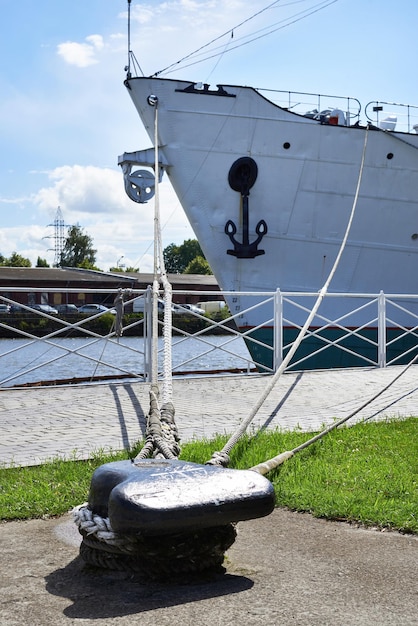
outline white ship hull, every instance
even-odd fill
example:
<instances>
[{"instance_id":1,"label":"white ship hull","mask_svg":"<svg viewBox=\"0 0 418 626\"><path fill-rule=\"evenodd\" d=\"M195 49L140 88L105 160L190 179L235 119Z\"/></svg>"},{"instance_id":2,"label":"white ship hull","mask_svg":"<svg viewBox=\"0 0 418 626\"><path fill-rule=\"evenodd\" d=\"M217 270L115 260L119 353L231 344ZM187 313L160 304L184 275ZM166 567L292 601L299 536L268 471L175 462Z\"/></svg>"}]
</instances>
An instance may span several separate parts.
<instances>
[{"instance_id":1,"label":"white ship hull","mask_svg":"<svg viewBox=\"0 0 418 626\"><path fill-rule=\"evenodd\" d=\"M366 133L367 143L359 197L347 244L330 288L333 293L372 293L417 294L418 279L418 135L321 123L277 106L251 88L224 86L219 90L197 89L189 82L152 78L130 78L125 84L150 138L154 140L155 105L148 100L151 95L157 97L159 150L164 167L222 290L242 292L268 291L317 292L325 281L338 253L347 225L355 196ZM231 188L231 168L242 157L256 163L256 171L247 193ZM343 312L342 305L335 299L323 304L321 315L336 320ZM241 314L237 321L241 327L255 327L261 323L260 313L256 310ZM242 297L228 303L235 315L248 305ZM366 319L360 311L349 322L360 327ZM301 310L295 324L303 325L307 314ZM249 213L246 233L245 210ZM153 165L144 158L142 164Z\"/></svg>"}]
</instances>

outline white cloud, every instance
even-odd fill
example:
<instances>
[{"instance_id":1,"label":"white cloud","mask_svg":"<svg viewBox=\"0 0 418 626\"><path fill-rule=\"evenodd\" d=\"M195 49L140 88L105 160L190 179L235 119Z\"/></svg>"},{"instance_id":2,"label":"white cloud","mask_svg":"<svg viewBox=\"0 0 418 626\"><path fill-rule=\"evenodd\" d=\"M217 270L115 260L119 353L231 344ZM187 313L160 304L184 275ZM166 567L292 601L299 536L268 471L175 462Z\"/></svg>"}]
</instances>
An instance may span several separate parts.
<instances>
[{"instance_id":1,"label":"white cloud","mask_svg":"<svg viewBox=\"0 0 418 626\"><path fill-rule=\"evenodd\" d=\"M52 222L58 205L61 209L65 224L78 224L92 237L97 253L97 266L105 270L115 265L118 258L123 254L125 263L130 266L140 266L141 271L152 271L152 256L154 217L154 200L144 204L133 203L126 195L121 171L91 166L72 165L56 168L48 174L51 186L45 186L34 195L32 201L45 216L45 222ZM160 186L160 206L163 246L173 242L179 243L188 238L194 237L192 230L166 178ZM36 262L36 256L30 256L32 262Z\"/></svg>"},{"instance_id":2,"label":"white cloud","mask_svg":"<svg viewBox=\"0 0 418 626\"><path fill-rule=\"evenodd\" d=\"M64 210L78 215L95 214L99 213L113 214L127 211L129 200L124 192L122 172L108 168L101 168L93 166L67 165L56 168L49 173L49 179L53 182L51 186L40 189L34 197L34 202L43 210L49 210L53 207L60 206Z\"/></svg>"},{"instance_id":3,"label":"white cloud","mask_svg":"<svg viewBox=\"0 0 418 626\"><path fill-rule=\"evenodd\" d=\"M103 37L100 35L91 35L85 38L86 43L66 42L58 45L57 50L58 54L63 58L66 63L80 67L87 67L98 63L97 53L101 51L104 47Z\"/></svg>"},{"instance_id":4,"label":"white cloud","mask_svg":"<svg viewBox=\"0 0 418 626\"><path fill-rule=\"evenodd\" d=\"M38 256L44 258L51 255L47 249L53 246L53 240L48 238L52 233L45 227L38 225L30 225L23 227L16 227L2 228L0 232L0 253L6 257L10 257L13 252L17 252L24 257L30 259L34 266Z\"/></svg>"}]
</instances>

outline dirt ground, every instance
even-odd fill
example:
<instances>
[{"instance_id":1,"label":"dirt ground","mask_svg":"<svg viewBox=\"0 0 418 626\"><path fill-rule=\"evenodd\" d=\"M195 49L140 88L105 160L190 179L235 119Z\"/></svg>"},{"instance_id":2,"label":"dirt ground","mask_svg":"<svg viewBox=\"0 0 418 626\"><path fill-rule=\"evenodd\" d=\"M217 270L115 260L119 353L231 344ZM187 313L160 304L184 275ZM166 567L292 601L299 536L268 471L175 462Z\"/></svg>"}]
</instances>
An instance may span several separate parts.
<instances>
[{"instance_id":1,"label":"dirt ground","mask_svg":"<svg viewBox=\"0 0 418 626\"><path fill-rule=\"evenodd\" d=\"M275 626L280 625L329 626L407 626L418 625L418 536L358 528L347 524L315 519L309 515L276 509L269 517L238 524L238 538L227 554L226 574L186 584L141 584L131 574L94 569L85 565L78 555L80 536L69 514L58 519L1 523L0 530L1 567L0 588L0 625L5 626L60 626L65 624L167 626L177 625L218 626Z\"/></svg>"}]
</instances>

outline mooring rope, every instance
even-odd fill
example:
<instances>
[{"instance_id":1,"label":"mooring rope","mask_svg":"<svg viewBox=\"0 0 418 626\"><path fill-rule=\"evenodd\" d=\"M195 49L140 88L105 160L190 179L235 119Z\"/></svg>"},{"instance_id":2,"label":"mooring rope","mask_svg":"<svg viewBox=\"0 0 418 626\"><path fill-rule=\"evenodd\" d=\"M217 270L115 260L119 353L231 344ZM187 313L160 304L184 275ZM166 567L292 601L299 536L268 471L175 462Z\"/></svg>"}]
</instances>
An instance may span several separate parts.
<instances>
[{"instance_id":1,"label":"mooring rope","mask_svg":"<svg viewBox=\"0 0 418 626\"><path fill-rule=\"evenodd\" d=\"M109 518L103 518L96 513L86 503L73 509L73 517L83 537L80 553L84 559L91 564L114 569L137 571L152 577L159 576L173 570L177 573L221 566L224 552L235 540L235 531L231 526L209 529L209 540L203 540L199 533L190 534L169 536L164 542L160 536L156 539L137 535L121 535L113 531ZM155 105L155 195L154 218L154 266L152 292L152 357L150 399L150 407L147 419L146 441L140 452L133 461L134 464L146 458L154 458L177 459L180 453L179 437L174 417L175 413L172 397L172 355L171 351L172 331L172 289L167 277L163 255L160 219L159 195L158 110L156 100ZM164 288L164 338L163 401L160 407L159 400L160 392L158 382L158 301L160 285L159 274ZM115 332L117 337L122 336L123 292L119 290L114 302L116 311ZM171 550L174 561L172 565L167 557ZM193 545L192 556L184 547ZM171 546L176 543L176 550Z\"/></svg>"},{"instance_id":2,"label":"mooring rope","mask_svg":"<svg viewBox=\"0 0 418 626\"><path fill-rule=\"evenodd\" d=\"M159 152L158 147L159 143L158 130L158 100L156 99L154 105L155 112L154 119L155 192L154 215L154 273L153 296L153 318L156 323L153 327L153 341L155 346L153 356L153 369L154 375L152 379L152 384L157 384L158 376L158 306L159 280L161 280L164 291L164 322L163 327L164 349L163 380L163 402L170 402L172 399L172 353L171 349L172 333L172 288L167 276L164 259L162 242L160 212L159 181Z\"/></svg>"},{"instance_id":3,"label":"mooring rope","mask_svg":"<svg viewBox=\"0 0 418 626\"><path fill-rule=\"evenodd\" d=\"M113 531L109 519L94 513L86 503L73 509L73 518L83 538L80 548L80 554L85 562L98 567L119 571L129 571L141 574L145 579L162 579L184 574L212 570L221 570L225 551L234 543L236 536L236 528L234 524L230 524L186 532L177 532L164 535L150 536L139 533L133 534L120 534Z\"/></svg>"},{"instance_id":4,"label":"mooring rope","mask_svg":"<svg viewBox=\"0 0 418 626\"><path fill-rule=\"evenodd\" d=\"M366 408L386 391L414 364L418 361L418 353L391 381L348 415L336 421L319 433L302 444L290 451L286 451L268 460L250 468L252 470L264 475L277 467L296 454L324 437L329 433L351 419L361 411ZM369 420L372 416L362 419L363 423Z\"/></svg>"},{"instance_id":5,"label":"mooring rope","mask_svg":"<svg viewBox=\"0 0 418 626\"><path fill-rule=\"evenodd\" d=\"M338 253L332 268L303 327L300 331L294 343L279 367L266 386L258 400L247 417L228 441L220 452L215 452L207 463L209 464L226 466L229 462L229 455L232 449L245 433L248 427L271 392L287 367L307 332L328 289L330 283L336 271L345 247L354 217L357 205L364 167L368 135L368 128L366 128L358 179L354 198L350 215L342 242Z\"/></svg>"},{"instance_id":6,"label":"mooring rope","mask_svg":"<svg viewBox=\"0 0 418 626\"><path fill-rule=\"evenodd\" d=\"M154 265L152 315L152 365L150 399L150 409L147 419L147 425L146 442L134 461L135 462L148 457L174 459L180 454L179 436L175 422L175 410L172 401L172 352L171 348L172 336L172 289L167 277L164 260L162 243L159 196L158 107L158 100L155 99L154 106L155 110L154 121L155 191L154 222ZM158 383L158 300L160 279L164 289L164 318L163 329L164 351L162 397L162 406L159 405L160 395Z\"/></svg>"}]
</instances>

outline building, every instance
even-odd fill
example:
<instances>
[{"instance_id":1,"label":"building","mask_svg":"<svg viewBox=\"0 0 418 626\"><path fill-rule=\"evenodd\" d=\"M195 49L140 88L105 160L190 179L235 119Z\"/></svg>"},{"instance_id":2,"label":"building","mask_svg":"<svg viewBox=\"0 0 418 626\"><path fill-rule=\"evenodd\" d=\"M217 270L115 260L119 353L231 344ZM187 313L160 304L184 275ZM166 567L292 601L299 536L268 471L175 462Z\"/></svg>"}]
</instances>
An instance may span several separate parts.
<instances>
[{"instance_id":1,"label":"building","mask_svg":"<svg viewBox=\"0 0 418 626\"><path fill-rule=\"evenodd\" d=\"M92 270L86 270L79 268L44 268L0 267L0 295L18 303L31 306L35 304L48 304L52 306L63 304L74 304L78 307L89 303L102 304L112 307L116 291L121 288L126 289L144 290L153 283L153 273L108 273ZM181 274L169 274L168 278L174 291L178 290L184 292L173 297L174 301L181 304L186 303L195 304L199 301L223 299L219 292L219 287L213 275ZM202 296L192 292L211 291L214 295Z\"/></svg>"}]
</instances>

